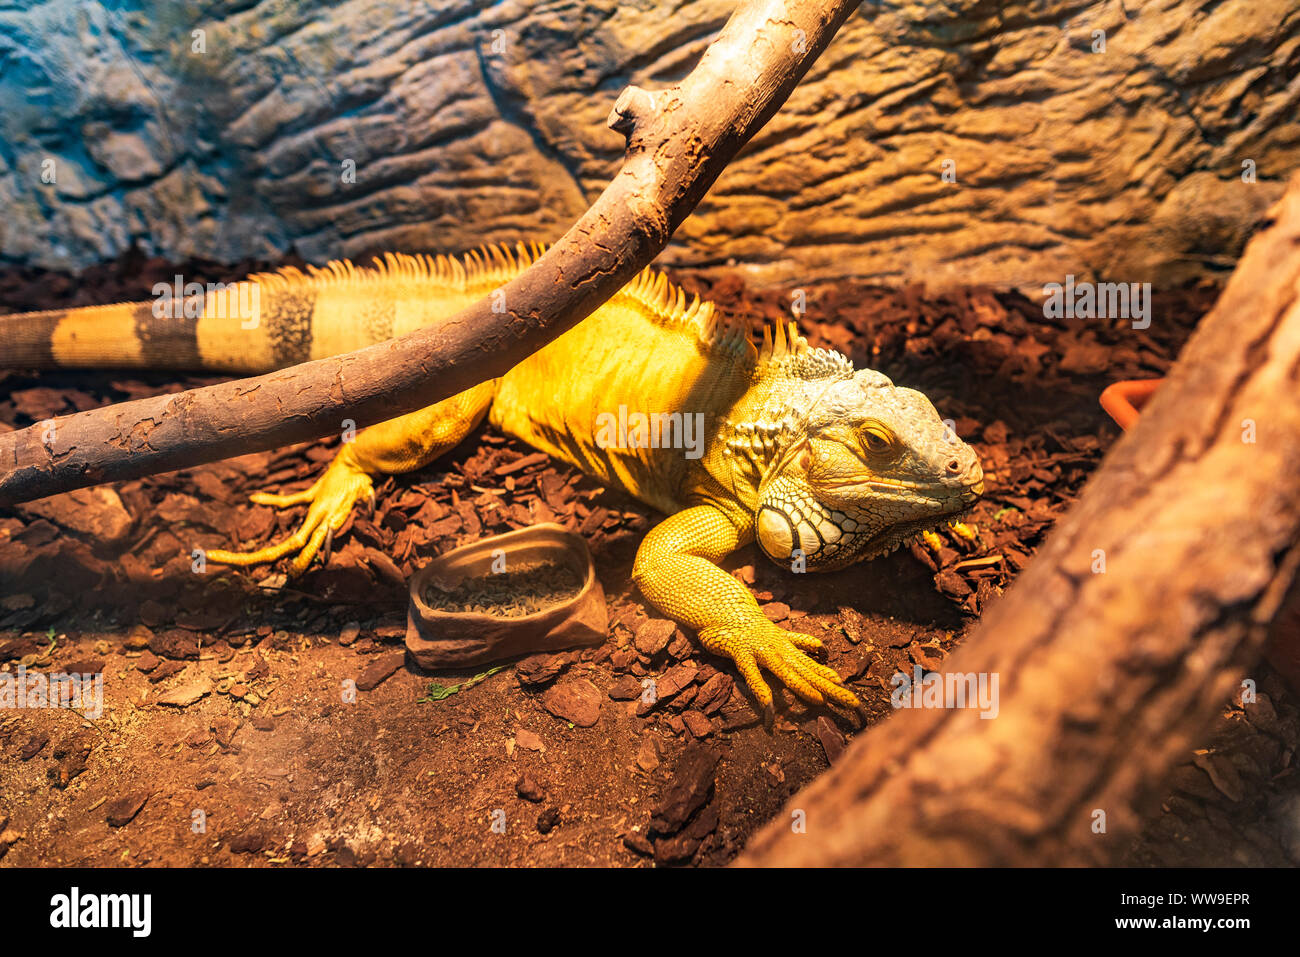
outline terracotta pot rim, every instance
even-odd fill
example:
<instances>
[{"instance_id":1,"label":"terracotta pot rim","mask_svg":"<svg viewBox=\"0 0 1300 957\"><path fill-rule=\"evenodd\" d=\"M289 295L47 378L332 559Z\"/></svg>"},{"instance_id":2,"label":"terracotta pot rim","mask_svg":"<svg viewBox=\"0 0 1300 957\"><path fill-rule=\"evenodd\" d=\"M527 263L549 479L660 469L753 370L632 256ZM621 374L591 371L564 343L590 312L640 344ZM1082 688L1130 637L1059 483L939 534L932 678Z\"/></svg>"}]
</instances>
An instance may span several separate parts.
<instances>
[{"instance_id":1,"label":"terracotta pot rim","mask_svg":"<svg viewBox=\"0 0 1300 957\"><path fill-rule=\"evenodd\" d=\"M1099 400L1102 407L1121 428L1126 431L1134 425L1139 417L1141 408L1164 380L1160 378L1153 379L1125 380L1114 382L1101 393Z\"/></svg>"},{"instance_id":2,"label":"terracotta pot rim","mask_svg":"<svg viewBox=\"0 0 1300 957\"><path fill-rule=\"evenodd\" d=\"M409 587L411 602L416 613L425 621L439 620L447 623L512 625L526 626L538 623L544 619L570 610L588 594L595 580L594 560L584 539L555 523L544 523L490 536L457 547L436 557L413 575ZM428 605L422 597L424 583L435 568L462 553L479 550L509 541L548 540L554 541L558 537L569 552L576 555L585 572L582 582L570 597L528 614L508 616L479 612L459 612L442 610Z\"/></svg>"}]
</instances>

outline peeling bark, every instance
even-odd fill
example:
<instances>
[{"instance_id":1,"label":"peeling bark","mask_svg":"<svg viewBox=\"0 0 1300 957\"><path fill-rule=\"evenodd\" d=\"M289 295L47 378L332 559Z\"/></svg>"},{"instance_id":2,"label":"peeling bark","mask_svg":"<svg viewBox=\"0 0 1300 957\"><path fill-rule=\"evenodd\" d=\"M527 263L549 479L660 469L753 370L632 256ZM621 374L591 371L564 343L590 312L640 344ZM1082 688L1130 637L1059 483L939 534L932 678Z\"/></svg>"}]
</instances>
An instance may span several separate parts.
<instances>
[{"instance_id":1,"label":"peeling bark","mask_svg":"<svg viewBox=\"0 0 1300 957\"><path fill-rule=\"evenodd\" d=\"M755 836L739 864L752 865L1069 865L1116 863L1175 761L1184 760L1213 715L1251 668L1269 636L1294 642L1300 599L1300 180L1298 175L1270 213L1271 224L1253 240L1218 304L1200 325L1168 378L1086 487L1078 503L1022 576L947 664L946 671L999 674L999 714L988 721L971 709L905 710L858 738L831 770L796 795L778 819ZM796 808L806 812L807 833L791 833L789 813ZM1093 830L1104 812L1105 833Z\"/></svg>"},{"instance_id":2,"label":"peeling bark","mask_svg":"<svg viewBox=\"0 0 1300 957\"><path fill-rule=\"evenodd\" d=\"M103 482L132 478L308 440L339 431L344 418L365 426L425 407L504 372L594 311L655 257L734 155L775 113L857 4L856 0L751 0L741 5L689 75L674 87L652 92L629 86L618 99L608 123L627 137L624 165L589 210L542 258L502 288L506 312L494 312L492 295L440 324L368 348L255 377L178 394L130 402L55 419L52 442L42 443L43 425L0 436L0 506Z\"/></svg>"}]
</instances>

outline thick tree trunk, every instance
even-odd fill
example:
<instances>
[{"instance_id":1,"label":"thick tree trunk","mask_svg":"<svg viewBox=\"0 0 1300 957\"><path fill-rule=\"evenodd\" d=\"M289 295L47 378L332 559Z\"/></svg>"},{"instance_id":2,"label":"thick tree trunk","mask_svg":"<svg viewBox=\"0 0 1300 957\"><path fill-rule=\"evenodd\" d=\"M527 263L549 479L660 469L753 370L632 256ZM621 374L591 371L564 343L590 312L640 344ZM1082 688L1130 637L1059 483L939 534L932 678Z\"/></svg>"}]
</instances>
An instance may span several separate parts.
<instances>
[{"instance_id":1,"label":"thick tree trunk","mask_svg":"<svg viewBox=\"0 0 1300 957\"><path fill-rule=\"evenodd\" d=\"M424 407L504 372L591 313L653 259L734 155L773 115L857 4L857 0L749 0L738 9L691 73L676 86L652 92L630 86L619 96L608 125L627 135L626 159L620 171L587 213L540 259L495 294L439 324L369 348L253 378L80 413L0 436L0 506L103 482L138 477L341 432L345 419L364 426Z\"/></svg>"},{"instance_id":2,"label":"thick tree trunk","mask_svg":"<svg viewBox=\"0 0 1300 957\"><path fill-rule=\"evenodd\" d=\"M1211 717L1257 661L1272 624L1281 629L1300 598L1300 181L1298 176L1270 214L1271 224L1251 242L1235 276L1132 431L1123 437L1030 567L947 665L949 670L998 676L997 717L983 720L976 709L902 711L856 740L831 770L791 799L786 812L755 837L739 863L751 865L1065 865L1113 863L1140 824L1140 813L1158 793L1167 771L1192 748ZM806 814L806 833L793 833L789 811Z\"/></svg>"}]
</instances>

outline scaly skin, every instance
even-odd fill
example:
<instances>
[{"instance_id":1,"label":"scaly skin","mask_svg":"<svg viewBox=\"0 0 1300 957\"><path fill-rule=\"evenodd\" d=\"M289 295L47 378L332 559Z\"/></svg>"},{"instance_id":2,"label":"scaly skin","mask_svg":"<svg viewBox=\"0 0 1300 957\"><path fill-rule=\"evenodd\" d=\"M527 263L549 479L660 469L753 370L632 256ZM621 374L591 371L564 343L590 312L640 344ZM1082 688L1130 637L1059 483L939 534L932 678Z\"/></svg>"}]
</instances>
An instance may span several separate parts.
<instances>
[{"instance_id":1,"label":"scaly skin","mask_svg":"<svg viewBox=\"0 0 1300 957\"><path fill-rule=\"evenodd\" d=\"M583 322L498 378L425 409L372 427L345 444L315 485L294 495L255 494L253 501L278 507L309 506L297 532L277 544L251 552L209 551L209 562L246 566L291 556L291 572L300 573L324 552L358 500L373 495L374 477L420 469L454 446L488 414L493 425L668 514L642 541L632 576L654 607L695 629L706 649L731 658L762 707L773 706L764 669L810 703L857 707L858 700L833 670L809 657L822 643L810 636L780 629L763 615L750 591L717 565L733 551L755 540L769 558L796 571L832 570L886 553L958 518L983 492L982 472L973 450L947 431L928 399L828 350L812 349L791 327L767 330L760 350L745 330L647 270ZM14 364L178 366L196 356L203 367L260 371L365 345L450 315L501 286L540 251L520 246L515 255L501 247L457 261L390 255L372 271L337 262L322 270L253 277L262 298L255 324L229 308L212 310L214 297L188 322L156 323L146 303L0 319L0 337ZM683 448L691 435L671 431L677 446L623 440L608 426L623 410L634 431L637 415L677 414L701 426L694 449Z\"/></svg>"},{"instance_id":2,"label":"scaly skin","mask_svg":"<svg viewBox=\"0 0 1300 957\"><path fill-rule=\"evenodd\" d=\"M739 526L712 505L697 505L676 513L649 532L638 551L632 574L644 595L664 613L696 629L702 644L714 653L731 657L763 708L772 707L772 693L760 673L760 666L770 671L804 699L820 705L826 699L846 707L857 707L857 697L842 686L838 673L808 657L804 652L823 649L819 639L779 628L762 614L751 594L737 579L721 570L716 563L753 538L752 525Z\"/></svg>"}]
</instances>

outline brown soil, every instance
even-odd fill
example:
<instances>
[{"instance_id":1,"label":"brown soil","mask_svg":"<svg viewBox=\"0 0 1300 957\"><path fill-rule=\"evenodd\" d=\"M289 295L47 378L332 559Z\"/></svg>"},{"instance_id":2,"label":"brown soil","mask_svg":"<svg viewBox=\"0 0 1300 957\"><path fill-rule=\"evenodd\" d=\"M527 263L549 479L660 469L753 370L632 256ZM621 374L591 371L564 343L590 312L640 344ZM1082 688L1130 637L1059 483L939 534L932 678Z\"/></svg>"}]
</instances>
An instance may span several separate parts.
<instances>
[{"instance_id":1,"label":"brown soil","mask_svg":"<svg viewBox=\"0 0 1300 957\"><path fill-rule=\"evenodd\" d=\"M0 710L0 855L5 863L168 864L722 864L801 787L837 757L858 719L806 708L783 693L774 729L764 730L731 665L700 651L691 637L649 609L627 582L637 543L657 517L648 509L511 440L481 428L432 468L382 484L374 515L361 508L335 543L332 562L290 582L275 568L194 571L192 549L262 545L289 533L303 514L247 504L248 492L305 488L334 452L336 439L198 468L0 511L0 661L7 670L103 672L104 713L92 724L65 710ZM1118 434L1095 401L1111 380L1160 376L1216 293L1208 284L1157 296L1151 329L1136 333L1123 321L1049 321L1024 297L969 288L942 294L835 283L807 287L809 338L925 391L983 457L989 493L973 512L977 544L948 536L937 555L918 547L830 576L790 576L746 548L726 565L752 587L769 617L826 639L830 661L864 698L871 723L889 715L890 675L917 665L934 671L1026 562ZM527 658L495 672L423 675L404 659L405 579L430 557L482 535L555 520L588 539L610 606L610 639L600 648ZM1293 760L1300 729L1296 696L1262 665L1257 703L1227 703L1212 738L1175 773L1171 793L1129 855L1139 864L1300 864L1300 792ZM146 298L151 284L179 272L206 280L232 280L258 264L162 263L136 255L76 278L26 271L0 272L0 309L17 310ZM57 414L213 380L160 374L0 372L0 423L18 428ZM756 323L790 316L787 293L748 291L737 277L707 283L687 275L676 279ZM640 703L641 677L657 676L658 705Z\"/></svg>"}]
</instances>

